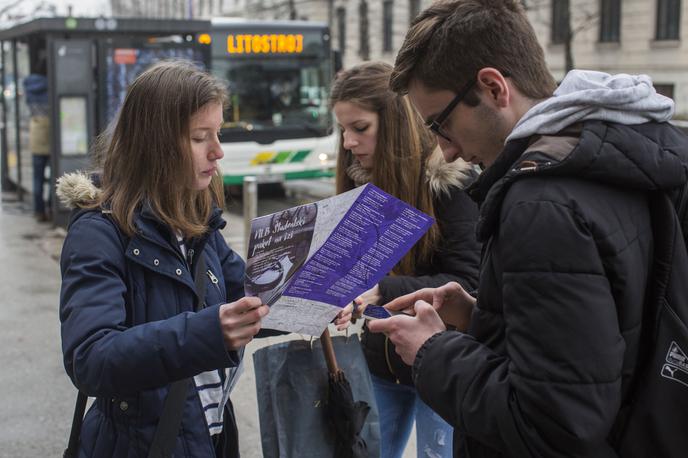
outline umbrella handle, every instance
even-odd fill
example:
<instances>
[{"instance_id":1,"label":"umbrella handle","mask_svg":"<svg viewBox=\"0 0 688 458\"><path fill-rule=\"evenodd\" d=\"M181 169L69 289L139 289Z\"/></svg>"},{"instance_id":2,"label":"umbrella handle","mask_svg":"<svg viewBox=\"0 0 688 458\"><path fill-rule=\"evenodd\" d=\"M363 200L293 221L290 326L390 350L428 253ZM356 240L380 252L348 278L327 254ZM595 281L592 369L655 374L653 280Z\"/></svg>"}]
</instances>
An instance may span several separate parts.
<instances>
[{"instance_id":1,"label":"umbrella handle","mask_svg":"<svg viewBox=\"0 0 688 458\"><path fill-rule=\"evenodd\" d=\"M337 362L335 353L333 348L331 336L330 337L329 329L326 328L320 337L323 351L327 365L329 373L334 375L340 372Z\"/></svg>"}]
</instances>

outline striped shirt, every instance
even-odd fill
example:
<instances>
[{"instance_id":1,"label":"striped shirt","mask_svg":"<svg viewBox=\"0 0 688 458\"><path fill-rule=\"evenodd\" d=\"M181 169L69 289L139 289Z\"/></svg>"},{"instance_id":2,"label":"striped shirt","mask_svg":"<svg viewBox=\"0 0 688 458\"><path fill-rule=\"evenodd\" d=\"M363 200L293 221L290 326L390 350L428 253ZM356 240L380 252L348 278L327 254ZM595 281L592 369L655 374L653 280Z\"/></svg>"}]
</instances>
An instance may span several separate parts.
<instances>
[{"instance_id":1,"label":"striped shirt","mask_svg":"<svg viewBox=\"0 0 688 458\"><path fill-rule=\"evenodd\" d=\"M243 347L238 352L239 354L240 364L236 367L213 370L200 373L193 378L199 398L201 402L210 435L220 434L223 429L223 413L230 394L243 369ZM186 259L187 253L186 248L182 237L178 234L177 239L181 252ZM213 273L209 270L203 274L211 275Z\"/></svg>"}]
</instances>

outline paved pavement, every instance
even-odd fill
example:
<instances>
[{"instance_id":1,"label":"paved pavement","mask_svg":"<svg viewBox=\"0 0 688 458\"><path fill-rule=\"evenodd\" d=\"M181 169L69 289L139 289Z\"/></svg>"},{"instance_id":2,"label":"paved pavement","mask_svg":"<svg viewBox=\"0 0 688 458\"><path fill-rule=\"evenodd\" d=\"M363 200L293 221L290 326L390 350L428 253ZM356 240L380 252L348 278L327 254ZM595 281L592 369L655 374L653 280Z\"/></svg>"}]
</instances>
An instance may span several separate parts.
<instances>
[{"instance_id":1,"label":"paved pavement","mask_svg":"<svg viewBox=\"0 0 688 458\"><path fill-rule=\"evenodd\" d=\"M64 235L64 230L35 222L27 205L9 201L6 195L0 209L0 322L2 329L0 337L0 458L60 457L69 435L76 391L63 370L60 342L58 310L60 281L58 260ZM284 340L305 338L297 334L279 337L258 339L247 346L245 370L232 395L238 422L242 458L258 458L262 456L252 357L252 353L257 349ZM243 220L236 209L225 214L228 224L223 233L230 245L239 253L243 253ZM415 457L415 434L413 434L403 458Z\"/></svg>"},{"instance_id":2,"label":"paved pavement","mask_svg":"<svg viewBox=\"0 0 688 458\"><path fill-rule=\"evenodd\" d=\"M58 265L45 248L61 242L62 234L34 222L30 212L16 205L3 205L0 214L0 368L0 457L60 457L67 437L76 393L64 371L61 359L58 313L58 299L60 276Z\"/></svg>"}]
</instances>

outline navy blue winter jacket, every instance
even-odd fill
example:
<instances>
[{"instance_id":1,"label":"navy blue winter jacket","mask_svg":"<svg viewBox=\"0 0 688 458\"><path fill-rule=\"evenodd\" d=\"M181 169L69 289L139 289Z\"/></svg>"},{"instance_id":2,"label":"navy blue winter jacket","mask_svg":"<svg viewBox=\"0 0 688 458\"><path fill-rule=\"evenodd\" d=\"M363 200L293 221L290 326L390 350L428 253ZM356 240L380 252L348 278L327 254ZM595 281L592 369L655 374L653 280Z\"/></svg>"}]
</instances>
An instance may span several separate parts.
<instances>
[{"instance_id":1,"label":"navy blue winter jacket","mask_svg":"<svg viewBox=\"0 0 688 458\"><path fill-rule=\"evenodd\" d=\"M196 256L205 256L207 282L206 307L194 312L195 288L190 267L181 253L174 236L145 206L135 217L136 234L130 238L123 236L110 216L100 211L83 211L74 218L65 241L61 258L62 283L60 309L63 352L66 370L76 387L97 399L86 415L81 434L80 457L146 457L170 383L213 369L236 366L239 362L238 353L226 351L219 319L219 305L243 297L244 261L227 246L218 230L226 225L218 208L211 216L207 236L186 243L193 266ZM182 422L174 453L175 457L210 457L214 453L202 407L194 386L190 382ZM212 276L220 280L216 284L211 281Z\"/></svg>"}]
</instances>

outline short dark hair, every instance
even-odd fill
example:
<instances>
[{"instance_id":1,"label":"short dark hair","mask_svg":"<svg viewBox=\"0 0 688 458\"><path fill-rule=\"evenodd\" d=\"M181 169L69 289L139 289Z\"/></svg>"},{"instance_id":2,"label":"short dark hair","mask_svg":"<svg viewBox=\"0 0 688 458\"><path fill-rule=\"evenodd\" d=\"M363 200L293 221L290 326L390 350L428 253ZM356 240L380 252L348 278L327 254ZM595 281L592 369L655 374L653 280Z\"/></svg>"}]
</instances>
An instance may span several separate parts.
<instances>
[{"instance_id":1,"label":"short dark hair","mask_svg":"<svg viewBox=\"0 0 688 458\"><path fill-rule=\"evenodd\" d=\"M520 1L516 0L440 0L419 14L412 24L396 59L389 86L396 92L405 93L414 79L431 88L456 91L483 68L492 67L509 74L515 86L528 98L541 99L551 96L556 84L545 63L544 54Z\"/></svg>"}]
</instances>

